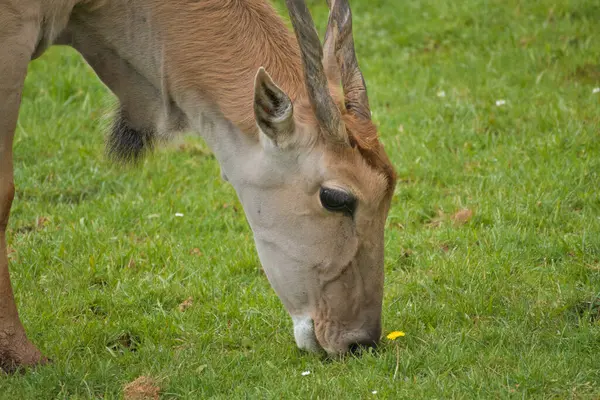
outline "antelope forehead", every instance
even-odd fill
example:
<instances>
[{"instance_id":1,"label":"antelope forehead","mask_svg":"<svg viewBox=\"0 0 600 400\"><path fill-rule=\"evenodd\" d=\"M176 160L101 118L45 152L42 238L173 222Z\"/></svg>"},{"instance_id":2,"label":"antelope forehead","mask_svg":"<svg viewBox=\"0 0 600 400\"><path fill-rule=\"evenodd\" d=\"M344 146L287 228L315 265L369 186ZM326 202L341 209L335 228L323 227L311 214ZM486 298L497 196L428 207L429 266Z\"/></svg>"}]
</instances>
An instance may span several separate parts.
<instances>
[{"instance_id":1,"label":"antelope forehead","mask_svg":"<svg viewBox=\"0 0 600 400\"><path fill-rule=\"evenodd\" d=\"M352 156L346 155L333 154L323 157L322 162L322 169L325 180L334 180L345 185L364 201L378 203L387 193L389 186L388 178L384 172L376 169L372 166L356 151Z\"/></svg>"}]
</instances>

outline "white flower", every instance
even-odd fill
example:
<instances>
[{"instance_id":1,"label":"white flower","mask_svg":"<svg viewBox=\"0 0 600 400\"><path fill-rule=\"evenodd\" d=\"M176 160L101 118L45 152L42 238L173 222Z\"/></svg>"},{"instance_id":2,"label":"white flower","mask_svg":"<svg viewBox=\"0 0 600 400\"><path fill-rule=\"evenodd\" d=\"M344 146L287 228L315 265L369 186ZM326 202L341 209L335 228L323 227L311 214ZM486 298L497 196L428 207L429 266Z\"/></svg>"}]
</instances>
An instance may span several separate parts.
<instances>
[{"instance_id":1,"label":"white flower","mask_svg":"<svg viewBox=\"0 0 600 400\"><path fill-rule=\"evenodd\" d=\"M597 87L593 89L592 92L594 94L600 93L600 87Z\"/></svg>"},{"instance_id":2,"label":"white flower","mask_svg":"<svg viewBox=\"0 0 600 400\"><path fill-rule=\"evenodd\" d=\"M495 104L499 107L505 105L506 103L506 101L502 99L498 100L497 100Z\"/></svg>"},{"instance_id":3,"label":"white flower","mask_svg":"<svg viewBox=\"0 0 600 400\"><path fill-rule=\"evenodd\" d=\"M441 98L446 96L445 90L444 92L443 90L438 92L437 91L437 96Z\"/></svg>"},{"instance_id":4,"label":"white flower","mask_svg":"<svg viewBox=\"0 0 600 400\"><path fill-rule=\"evenodd\" d=\"M373 390L371 393L374 395L375 395L379 392L377 390Z\"/></svg>"},{"instance_id":5,"label":"white flower","mask_svg":"<svg viewBox=\"0 0 600 400\"><path fill-rule=\"evenodd\" d=\"M310 375L311 372L307 370L307 371L302 372L301 375L304 376Z\"/></svg>"},{"instance_id":6,"label":"white flower","mask_svg":"<svg viewBox=\"0 0 600 400\"><path fill-rule=\"evenodd\" d=\"M175 213L175 216L178 217L182 217L185 215L182 213Z\"/></svg>"}]
</instances>

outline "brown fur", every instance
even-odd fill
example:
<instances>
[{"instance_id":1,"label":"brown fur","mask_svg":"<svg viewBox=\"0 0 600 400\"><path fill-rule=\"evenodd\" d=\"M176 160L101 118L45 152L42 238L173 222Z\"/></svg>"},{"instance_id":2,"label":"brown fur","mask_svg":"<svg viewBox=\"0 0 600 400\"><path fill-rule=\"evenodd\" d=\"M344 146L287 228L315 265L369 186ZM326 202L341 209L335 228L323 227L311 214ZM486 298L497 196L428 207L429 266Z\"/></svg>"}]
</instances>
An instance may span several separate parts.
<instances>
[{"instance_id":1,"label":"brown fur","mask_svg":"<svg viewBox=\"0 0 600 400\"><path fill-rule=\"evenodd\" d=\"M378 137L377 129L371 121L359 118L354 115L346 112L343 116L343 120L350 138L352 145L357 147L362 155L365 159L368 165L384 174L387 180L389 191L393 191L396 183L396 173Z\"/></svg>"},{"instance_id":2,"label":"brown fur","mask_svg":"<svg viewBox=\"0 0 600 400\"><path fill-rule=\"evenodd\" d=\"M175 90L193 87L199 88L212 100L219 105L221 112L243 131L256 134L257 130L253 113L254 76L259 67L264 66L277 85L294 101L305 94L301 61L297 44L294 37L270 4L264 1L206 0L197 2L181 1L154 2L154 13L161 16L159 23L165 34L165 41L181 43L179 47L166 49L166 58L172 66L167 73L170 85ZM194 41L195 37L212 39L206 42ZM188 17L195 14L203 16L201 21Z\"/></svg>"}]
</instances>

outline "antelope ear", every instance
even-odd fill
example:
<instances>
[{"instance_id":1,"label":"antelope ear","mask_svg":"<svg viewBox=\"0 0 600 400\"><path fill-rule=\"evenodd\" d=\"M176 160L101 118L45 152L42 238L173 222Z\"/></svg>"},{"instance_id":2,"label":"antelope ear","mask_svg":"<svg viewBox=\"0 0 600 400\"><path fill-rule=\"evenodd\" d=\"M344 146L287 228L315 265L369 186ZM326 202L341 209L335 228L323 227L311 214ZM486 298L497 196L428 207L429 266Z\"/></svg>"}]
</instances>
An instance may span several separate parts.
<instances>
[{"instance_id":1,"label":"antelope ear","mask_svg":"<svg viewBox=\"0 0 600 400\"><path fill-rule=\"evenodd\" d=\"M293 105L287 94L280 89L273 81L263 67L260 67L256 75L254 93L254 111L256 122L259 128L276 146L292 138L294 130Z\"/></svg>"}]
</instances>

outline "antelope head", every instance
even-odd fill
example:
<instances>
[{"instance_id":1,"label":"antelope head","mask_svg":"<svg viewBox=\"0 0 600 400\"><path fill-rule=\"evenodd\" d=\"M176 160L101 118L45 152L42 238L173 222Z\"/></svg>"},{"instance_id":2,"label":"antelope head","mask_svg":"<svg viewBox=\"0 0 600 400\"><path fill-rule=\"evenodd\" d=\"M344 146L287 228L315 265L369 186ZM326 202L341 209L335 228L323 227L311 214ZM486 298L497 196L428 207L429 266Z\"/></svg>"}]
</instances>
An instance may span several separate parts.
<instances>
[{"instance_id":1,"label":"antelope head","mask_svg":"<svg viewBox=\"0 0 600 400\"><path fill-rule=\"evenodd\" d=\"M243 183L235 185L253 231L259 257L268 278L293 320L296 343L300 348L313 351L325 350L330 354L341 354L357 348L376 344L380 338L384 272L384 227L395 183L395 173L377 137L376 129L372 123L365 83L357 63L353 43L351 13L347 0L332 0L325 42L323 48L304 0L286 0L302 58L305 94L292 101L262 67L256 75L254 93L254 112L259 131L260 151L245 168Z\"/></svg>"}]
</instances>

